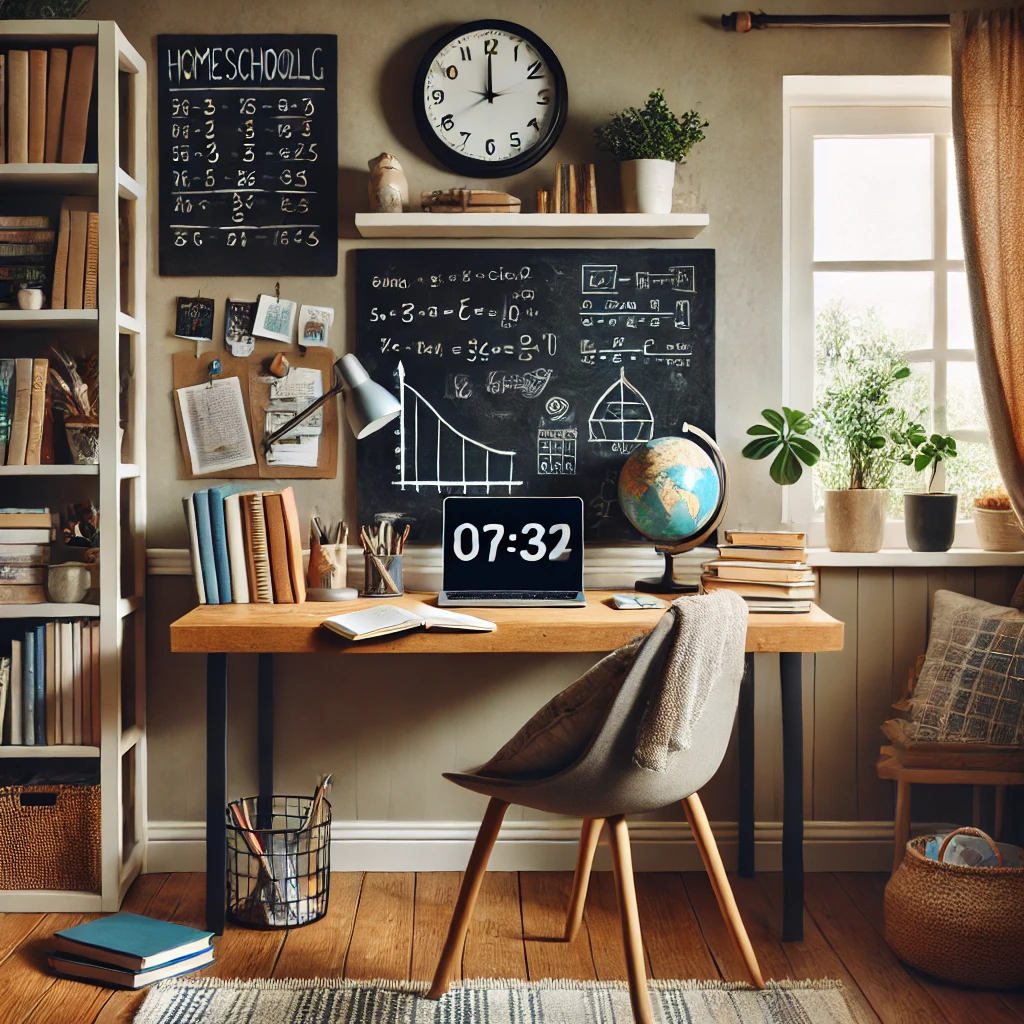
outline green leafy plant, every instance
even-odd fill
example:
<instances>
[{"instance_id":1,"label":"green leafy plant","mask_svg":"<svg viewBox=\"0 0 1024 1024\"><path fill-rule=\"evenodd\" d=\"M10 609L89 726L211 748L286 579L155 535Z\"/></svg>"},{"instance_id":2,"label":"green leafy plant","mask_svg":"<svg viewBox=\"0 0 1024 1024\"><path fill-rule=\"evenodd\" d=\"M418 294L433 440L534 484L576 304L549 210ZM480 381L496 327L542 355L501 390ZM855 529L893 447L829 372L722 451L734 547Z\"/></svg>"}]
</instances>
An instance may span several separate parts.
<instances>
[{"instance_id":1,"label":"green leafy plant","mask_svg":"<svg viewBox=\"0 0 1024 1024\"><path fill-rule=\"evenodd\" d=\"M940 462L952 460L958 456L955 438L935 433L928 435L924 426L916 422L912 422L902 429L894 430L891 435L893 441L899 450L898 459L902 464L913 467L915 471L920 473L930 469L926 491L930 494Z\"/></svg>"},{"instance_id":2,"label":"green leafy plant","mask_svg":"<svg viewBox=\"0 0 1024 1024\"><path fill-rule=\"evenodd\" d=\"M832 378L812 415L822 449L819 471L826 489L887 488L891 480L900 454L892 434L906 429L906 412L896 403L903 384L911 375L910 367L900 358L854 349Z\"/></svg>"},{"instance_id":3,"label":"green leafy plant","mask_svg":"<svg viewBox=\"0 0 1024 1024\"><path fill-rule=\"evenodd\" d=\"M611 120L593 131L597 149L611 153L620 161L640 159L662 159L682 163L694 145L706 139L703 131L709 124L695 109L676 116L667 103L662 88L650 93L643 108L630 107L613 116Z\"/></svg>"},{"instance_id":4,"label":"green leafy plant","mask_svg":"<svg viewBox=\"0 0 1024 1024\"><path fill-rule=\"evenodd\" d=\"M742 449L742 455L747 459L762 460L779 450L769 469L769 475L774 482L782 486L795 483L802 477L803 465L810 467L816 464L820 456L819 448L804 436L813 429L813 421L803 412L783 406L781 413L772 409L762 409L762 416L766 422L753 425L746 432L755 438Z\"/></svg>"},{"instance_id":5,"label":"green leafy plant","mask_svg":"<svg viewBox=\"0 0 1024 1024\"><path fill-rule=\"evenodd\" d=\"M13 20L72 19L78 16L88 7L90 0L0 0L0 20Z\"/></svg>"}]
</instances>

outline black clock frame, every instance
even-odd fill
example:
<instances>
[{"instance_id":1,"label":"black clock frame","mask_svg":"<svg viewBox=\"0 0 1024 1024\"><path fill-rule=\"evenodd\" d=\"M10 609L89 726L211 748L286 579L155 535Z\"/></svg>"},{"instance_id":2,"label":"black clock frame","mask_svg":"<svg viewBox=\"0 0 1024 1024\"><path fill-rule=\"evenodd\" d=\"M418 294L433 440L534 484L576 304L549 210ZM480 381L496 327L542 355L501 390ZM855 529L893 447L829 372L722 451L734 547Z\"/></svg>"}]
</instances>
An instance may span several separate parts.
<instances>
[{"instance_id":1,"label":"black clock frame","mask_svg":"<svg viewBox=\"0 0 1024 1024\"><path fill-rule=\"evenodd\" d=\"M416 72L413 88L413 102L416 124L422 139L430 151L443 165L460 174L477 178L497 178L520 173L540 161L551 149L561 134L567 116L568 96L566 79L562 66L549 46L535 34L521 25L503 20L485 19L464 24L443 34L427 50ZM556 87L555 110L544 135L537 144L518 156L502 161L484 161L458 153L445 144L435 131L427 114L424 90L426 78L431 64L442 49L452 41L468 33L488 29L506 32L524 39L534 48L546 63L554 78Z\"/></svg>"}]
</instances>

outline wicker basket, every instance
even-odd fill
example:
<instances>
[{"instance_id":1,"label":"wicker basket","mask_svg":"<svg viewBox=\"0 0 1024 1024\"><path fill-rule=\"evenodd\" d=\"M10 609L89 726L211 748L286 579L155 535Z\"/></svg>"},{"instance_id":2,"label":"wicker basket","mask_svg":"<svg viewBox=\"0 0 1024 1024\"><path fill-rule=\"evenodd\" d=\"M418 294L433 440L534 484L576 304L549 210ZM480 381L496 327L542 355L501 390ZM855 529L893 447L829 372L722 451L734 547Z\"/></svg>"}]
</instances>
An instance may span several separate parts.
<instances>
[{"instance_id":1,"label":"wicker basket","mask_svg":"<svg viewBox=\"0 0 1024 1024\"><path fill-rule=\"evenodd\" d=\"M924 855L929 836L908 842L904 860L886 886L884 902L886 941L902 961L938 978L971 987L986 988L1013 988L1024 984L1024 868L980 868L942 863L942 858L950 838L960 833L983 837L996 849L989 836L975 828L961 828L947 835L936 862Z\"/></svg>"},{"instance_id":2,"label":"wicker basket","mask_svg":"<svg viewBox=\"0 0 1024 1024\"><path fill-rule=\"evenodd\" d=\"M101 883L101 794L99 785L38 785L0 787L0 890L19 889L43 889L99 892Z\"/></svg>"}]
</instances>

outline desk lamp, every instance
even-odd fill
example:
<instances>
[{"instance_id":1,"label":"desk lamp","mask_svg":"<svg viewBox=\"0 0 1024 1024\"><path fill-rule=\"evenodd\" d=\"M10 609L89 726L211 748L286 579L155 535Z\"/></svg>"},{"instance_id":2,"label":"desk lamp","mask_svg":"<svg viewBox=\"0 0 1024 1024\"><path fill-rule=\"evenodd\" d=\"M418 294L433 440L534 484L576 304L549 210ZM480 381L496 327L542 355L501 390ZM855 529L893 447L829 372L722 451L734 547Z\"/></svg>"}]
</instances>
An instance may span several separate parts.
<instances>
[{"instance_id":1,"label":"desk lamp","mask_svg":"<svg viewBox=\"0 0 1024 1024\"><path fill-rule=\"evenodd\" d=\"M333 367L334 386L309 406L291 418L282 426L264 438L262 445L264 452L269 452L272 446L334 397L341 394L345 403L346 415L351 431L357 440L363 439L386 425L399 415L401 406L397 398L384 387L372 380L356 356L348 353L336 361ZM359 593L353 588L307 590L307 599L315 601L334 601L355 599Z\"/></svg>"}]
</instances>

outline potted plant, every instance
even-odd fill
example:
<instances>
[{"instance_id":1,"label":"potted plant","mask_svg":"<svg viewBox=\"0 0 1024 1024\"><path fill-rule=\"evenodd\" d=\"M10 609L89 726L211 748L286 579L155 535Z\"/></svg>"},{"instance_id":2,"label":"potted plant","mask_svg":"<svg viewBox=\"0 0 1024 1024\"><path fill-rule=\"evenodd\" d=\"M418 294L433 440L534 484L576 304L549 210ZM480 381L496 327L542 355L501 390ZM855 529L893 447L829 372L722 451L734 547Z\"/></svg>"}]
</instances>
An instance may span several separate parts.
<instances>
[{"instance_id":1,"label":"potted plant","mask_svg":"<svg viewBox=\"0 0 1024 1024\"><path fill-rule=\"evenodd\" d=\"M897 452L891 434L903 425L905 416L895 403L896 395L912 371L902 359L855 349L834 375L812 417L823 449L819 469L825 488L825 515L826 543L832 551L873 552L882 547L886 517L887 490L895 468Z\"/></svg>"},{"instance_id":2,"label":"potted plant","mask_svg":"<svg viewBox=\"0 0 1024 1024\"><path fill-rule=\"evenodd\" d=\"M1008 495L1003 491L995 491L974 498L973 518L976 526L979 546L985 551L1019 551L1024 549L1024 532L1016 515L1012 508Z\"/></svg>"},{"instance_id":3,"label":"potted plant","mask_svg":"<svg viewBox=\"0 0 1024 1024\"><path fill-rule=\"evenodd\" d=\"M772 409L762 409L762 416L766 423L759 423L748 428L747 433L755 438L742 449L743 457L754 460L761 460L778 451L769 469L770 478L781 486L793 484L801 478L804 465L810 467L816 464L820 456L819 448L804 436L814 427L809 415L783 406L781 413Z\"/></svg>"},{"instance_id":4,"label":"potted plant","mask_svg":"<svg viewBox=\"0 0 1024 1024\"><path fill-rule=\"evenodd\" d=\"M650 93L643 108L630 107L613 116L609 122L594 129L596 148L613 154L620 163L623 203L626 212L657 214L671 213L676 163L683 163L693 146L705 138L703 130L710 124L693 109L677 117L665 101L664 90L658 89Z\"/></svg>"},{"instance_id":5,"label":"potted plant","mask_svg":"<svg viewBox=\"0 0 1024 1024\"><path fill-rule=\"evenodd\" d=\"M958 498L956 494L932 491L939 464L957 457L956 440L952 437L935 433L928 435L923 425L912 421L907 427L893 431L891 436L899 451L899 461L920 473L930 470L926 489L921 492L905 492L904 497L906 539L910 549L916 551L947 551L952 545L955 534Z\"/></svg>"}]
</instances>

